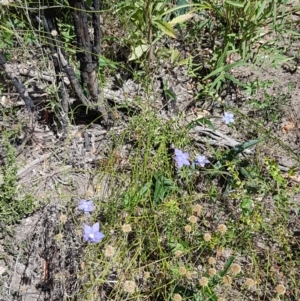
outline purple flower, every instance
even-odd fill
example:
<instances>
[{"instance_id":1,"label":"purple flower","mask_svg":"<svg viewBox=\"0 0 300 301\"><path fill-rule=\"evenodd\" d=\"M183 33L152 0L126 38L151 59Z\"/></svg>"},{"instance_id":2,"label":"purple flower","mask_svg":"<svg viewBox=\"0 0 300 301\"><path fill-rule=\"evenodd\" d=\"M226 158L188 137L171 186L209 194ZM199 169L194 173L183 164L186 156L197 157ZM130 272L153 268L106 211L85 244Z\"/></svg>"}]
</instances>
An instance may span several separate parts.
<instances>
[{"instance_id":1,"label":"purple flower","mask_svg":"<svg viewBox=\"0 0 300 301\"><path fill-rule=\"evenodd\" d=\"M84 211L85 215L86 214L93 211L94 210L94 206L93 201L90 201L82 199L80 202L80 206L79 204L78 209Z\"/></svg>"},{"instance_id":2,"label":"purple flower","mask_svg":"<svg viewBox=\"0 0 300 301\"><path fill-rule=\"evenodd\" d=\"M210 161L205 157L207 156L201 155L196 155L195 165L196 164L198 164L202 167L206 166L204 165L210 163Z\"/></svg>"},{"instance_id":3,"label":"purple flower","mask_svg":"<svg viewBox=\"0 0 300 301\"><path fill-rule=\"evenodd\" d=\"M190 162L188 160L189 155L188 153L184 153L180 150L175 148L175 160L178 166L178 168L180 168L184 165L190 166Z\"/></svg>"},{"instance_id":4,"label":"purple flower","mask_svg":"<svg viewBox=\"0 0 300 301\"><path fill-rule=\"evenodd\" d=\"M97 243L102 239L104 238L104 234L103 233L99 231L99 223L97 222L91 227L85 224L84 225L84 240L91 243Z\"/></svg>"},{"instance_id":5,"label":"purple flower","mask_svg":"<svg viewBox=\"0 0 300 301\"><path fill-rule=\"evenodd\" d=\"M223 115L222 119L226 124L233 123L234 121L234 115L232 113L224 112L224 117Z\"/></svg>"}]
</instances>

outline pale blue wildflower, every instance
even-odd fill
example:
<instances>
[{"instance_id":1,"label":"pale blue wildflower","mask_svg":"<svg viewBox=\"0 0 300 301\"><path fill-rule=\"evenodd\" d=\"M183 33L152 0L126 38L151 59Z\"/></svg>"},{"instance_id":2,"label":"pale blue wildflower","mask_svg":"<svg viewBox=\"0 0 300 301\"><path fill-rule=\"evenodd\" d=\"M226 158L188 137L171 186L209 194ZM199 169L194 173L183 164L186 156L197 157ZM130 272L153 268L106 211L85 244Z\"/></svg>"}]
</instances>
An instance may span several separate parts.
<instances>
[{"instance_id":1,"label":"pale blue wildflower","mask_svg":"<svg viewBox=\"0 0 300 301\"><path fill-rule=\"evenodd\" d=\"M196 164L198 164L202 167L206 166L204 165L210 163L210 161L205 157L207 156L201 155L196 155L195 165Z\"/></svg>"},{"instance_id":2,"label":"pale blue wildflower","mask_svg":"<svg viewBox=\"0 0 300 301\"><path fill-rule=\"evenodd\" d=\"M234 123L234 114L226 112L224 112L224 117L223 115L222 119L226 124L233 123Z\"/></svg>"},{"instance_id":3,"label":"pale blue wildflower","mask_svg":"<svg viewBox=\"0 0 300 301\"><path fill-rule=\"evenodd\" d=\"M184 165L190 166L190 162L188 160L189 155L186 151L184 154L181 150L175 148L175 160L179 169Z\"/></svg>"},{"instance_id":4,"label":"pale blue wildflower","mask_svg":"<svg viewBox=\"0 0 300 301\"><path fill-rule=\"evenodd\" d=\"M82 199L79 204L78 209L84 211L85 215L86 214L93 211L94 210L94 206L93 201L89 200L86 200Z\"/></svg>"},{"instance_id":5,"label":"pale blue wildflower","mask_svg":"<svg viewBox=\"0 0 300 301\"><path fill-rule=\"evenodd\" d=\"M85 224L84 225L84 240L91 243L97 243L103 239L104 238L104 234L103 233L99 231L99 223L97 222L91 227Z\"/></svg>"}]
</instances>

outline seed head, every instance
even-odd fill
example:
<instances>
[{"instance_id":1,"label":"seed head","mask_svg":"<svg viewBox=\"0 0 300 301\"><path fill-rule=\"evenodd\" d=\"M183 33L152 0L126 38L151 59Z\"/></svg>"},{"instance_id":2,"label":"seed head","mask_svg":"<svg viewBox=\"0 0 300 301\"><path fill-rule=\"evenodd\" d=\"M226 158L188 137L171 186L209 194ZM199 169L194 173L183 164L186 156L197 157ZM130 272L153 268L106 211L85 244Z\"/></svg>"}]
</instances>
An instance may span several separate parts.
<instances>
[{"instance_id":1,"label":"seed head","mask_svg":"<svg viewBox=\"0 0 300 301\"><path fill-rule=\"evenodd\" d=\"M223 283L226 285L231 285L232 281L232 279L229 275L225 275L223 278Z\"/></svg>"},{"instance_id":2,"label":"seed head","mask_svg":"<svg viewBox=\"0 0 300 301\"><path fill-rule=\"evenodd\" d=\"M61 215L60 215L59 219L62 224L65 224L67 220L67 216L63 214Z\"/></svg>"},{"instance_id":3,"label":"seed head","mask_svg":"<svg viewBox=\"0 0 300 301\"><path fill-rule=\"evenodd\" d=\"M150 272L144 272L144 279L146 280L150 278Z\"/></svg>"},{"instance_id":4,"label":"seed head","mask_svg":"<svg viewBox=\"0 0 300 301\"><path fill-rule=\"evenodd\" d=\"M57 34L58 34L56 30L53 30L52 29L51 34L53 37L57 36Z\"/></svg>"},{"instance_id":5,"label":"seed head","mask_svg":"<svg viewBox=\"0 0 300 301\"><path fill-rule=\"evenodd\" d=\"M105 249L104 254L106 257L111 257L115 254L115 250L113 246L109 245L107 245Z\"/></svg>"},{"instance_id":6,"label":"seed head","mask_svg":"<svg viewBox=\"0 0 300 301\"><path fill-rule=\"evenodd\" d=\"M187 270L186 269L184 266L180 266L179 269L179 274L182 276L186 275Z\"/></svg>"},{"instance_id":7,"label":"seed head","mask_svg":"<svg viewBox=\"0 0 300 301\"><path fill-rule=\"evenodd\" d=\"M181 301L182 299L181 295L179 294L174 294L173 299L175 301Z\"/></svg>"},{"instance_id":8,"label":"seed head","mask_svg":"<svg viewBox=\"0 0 300 301\"><path fill-rule=\"evenodd\" d=\"M125 224L122 226L122 230L124 233L128 233L132 231L131 225L129 224Z\"/></svg>"},{"instance_id":9,"label":"seed head","mask_svg":"<svg viewBox=\"0 0 300 301\"><path fill-rule=\"evenodd\" d=\"M241 271L241 266L239 264L233 263L230 268L231 272L235 275L240 273Z\"/></svg>"},{"instance_id":10,"label":"seed head","mask_svg":"<svg viewBox=\"0 0 300 301\"><path fill-rule=\"evenodd\" d=\"M123 290L128 293L134 293L136 288L136 285L134 281L128 280L130 281L125 281L123 285Z\"/></svg>"},{"instance_id":11,"label":"seed head","mask_svg":"<svg viewBox=\"0 0 300 301\"><path fill-rule=\"evenodd\" d=\"M187 219L193 224L197 223L198 219L196 216L192 215Z\"/></svg>"},{"instance_id":12,"label":"seed head","mask_svg":"<svg viewBox=\"0 0 300 301\"><path fill-rule=\"evenodd\" d=\"M190 233L192 231L192 227L190 225L186 225L185 227L185 231L188 233Z\"/></svg>"},{"instance_id":13,"label":"seed head","mask_svg":"<svg viewBox=\"0 0 300 301\"><path fill-rule=\"evenodd\" d=\"M62 241L63 237L63 234L62 233L58 233L55 237L56 240L58 241Z\"/></svg>"},{"instance_id":14,"label":"seed head","mask_svg":"<svg viewBox=\"0 0 300 301\"><path fill-rule=\"evenodd\" d=\"M193 277L193 273L189 271L187 271L185 276L186 276L187 279L191 280Z\"/></svg>"},{"instance_id":15,"label":"seed head","mask_svg":"<svg viewBox=\"0 0 300 301\"><path fill-rule=\"evenodd\" d=\"M215 268L209 268L209 270L208 271L210 276L212 276L216 275L217 272Z\"/></svg>"},{"instance_id":16,"label":"seed head","mask_svg":"<svg viewBox=\"0 0 300 301\"><path fill-rule=\"evenodd\" d=\"M206 232L203 236L204 241L208 242L209 241L210 241L212 237L211 238L211 234L207 233Z\"/></svg>"},{"instance_id":17,"label":"seed head","mask_svg":"<svg viewBox=\"0 0 300 301\"><path fill-rule=\"evenodd\" d=\"M176 258L182 257L180 256L184 253L180 250L176 250L175 253L174 253Z\"/></svg>"},{"instance_id":18,"label":"seed head","mask_svg":"<svg viewBox=\"0 0 300 301\"><path fill-rule=\"evenodd\" d=\"M286 291L286 289L284 285L280 284L278 284L275 288L276 291L278 295L284 295Z\"/></svg>"},{"instance_id":19,"label":"seed head","mask_svg":"<svg viewBox=\"0 0 300 301\"><path fill-rule=\"evenodd\" d=\"M193 213L196 213L198 217L199 215L200 217L202 210L202 206L198 204L194 205L193 205L192 209Z\"/></svg>"},{"instance_id":20,"label":"seed head","mask_svg":"<svg viewBox=\"0 0 300 301\"><path fill-rule=\"evenodd\" d=\"M1 5L5 6L8 5L9 5L10 1L8 0L2 0Z\"/></svg>"},{"instance_id":21,"label":"seed head","mask_svg":"<svg viewBox=\"0 0 300 301\"><path fill-rule=\"evenodd\" d=\"M245 282L245 285L249 288L250 288L256 285L256 283L253 279L249 278L247 278Z\"/></svg>"},{"instance_id":22,"label":"seed head","mask_svg":"<svg viewBox=\"0 0 300 301\"><path fill-rule=\"evenodd\" d=\"M210 265L215 265L216 261L215 258L211 257L209 257L208 262Z\"/></svg>"},{"instance_id":23,"label":"seed head","mask_svg":"<svg viewBox=\"0 0 300 301\"><path fill-rule=\"evenodd\" d=\"M207 286L209 282L208 278L204 277L201 277L199 280L199 284L202 286Z\"/></svg>"},{"instance_id":24,"label":"seed head","mask_svg":"<svg viewBox=\"0 0 300 301\"><path fill-rule=\"evenodd\" d=\"M219 225L218 226L218 230L221 234L225 234L227 230L227 229L226 225L222 224L221 224Z\"/></svg>"}]
</instances>

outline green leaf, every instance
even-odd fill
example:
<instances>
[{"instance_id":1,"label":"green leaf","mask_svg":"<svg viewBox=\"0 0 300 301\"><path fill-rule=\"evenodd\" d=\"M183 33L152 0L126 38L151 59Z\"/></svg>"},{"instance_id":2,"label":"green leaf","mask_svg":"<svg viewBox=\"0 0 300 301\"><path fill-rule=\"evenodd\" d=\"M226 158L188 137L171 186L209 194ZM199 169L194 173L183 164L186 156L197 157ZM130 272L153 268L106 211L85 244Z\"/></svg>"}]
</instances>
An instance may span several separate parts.
<instances>
[{"instance_id":1,"label":"green leaf","mask_svg":"<svg viewBox=\"0 0 300 301\"><path fill-rule=\"evenodd\" d=\"M154 175L154 180L153 178L154 184L154 189L153 200L155 205L156 205L165 198L165 197L169 192L174 191L178 189L171 180L163 176L158 174L159 175Z\"/></svg>"},{"instance_id":2,"label":"green leaf","mask_svg":"<svg viewBox=\"0 0 300 301\"><path fill-rule=\"evenodd\" d=\"M225 2L235 7L243 8L245 4L243 3L245 2L240 3L242 2L230 1L232 0L226 0Z\"/></svg>"},{"instance_id":3,"label":"green leaf","mask_svg":"<svg viewBox=\"0 0 300 301\"><path fill-rule=\"evenodd\" d=\"M243 83L239 81L234 77L228 73L225 73L225 78L229 79L230 80L234 83L242 87L246 87L246 84L243 84Z\"/></svg>"},{"instance_id":4,"label":"green leaf","mask_svg":"<svg viewBox=\"0 0 300 301\"><path fill-rule=\"evenodd\" d=\"M180 57L180 54L178 50L173 48L172 48L170 52L171 52L171 63L174 64L175 64L176 60L177 62Z\"/></svg>"},{"instance_id":5,"label":"green leaf","mask_svg":"<svg viewBox=\"0 0 300 301\"><path fill-rule=\"evenodd\" d=\"M178 62L178 66L187 65L188 65L190 61L190 57L186 58Z\"/></svg>"},{"instance_id":6,"label":"green leaf","mask_svg":"<svg viewBox=\"0 0 300 301\"><path fill-rule=\"evenodd\" d=\"M176 37L173 27L168 23L161 20L156 19L152 21L153 25L154 25L158 28L164 33L173 38L177 38Z\"/></svg>"},{"instance_id":7,"label":"green leaf","mask_svg":"<svg viewBox=\"0 0 300 301\"><path fill-rule=\"evenodd\" d=\"M176 95L171 91L169 89L165 89L164 91L168 97L168 100L172 100L176 99Z\"/></svg>"},{"instance_id":8,"label":"green leaf","mask_svg":"<svg viewBox=\"0 0 300 301\"><path fill-rule=\"evenodd\" d=\"M243 61L237 61L239 62L234 62L234 63L223 66L220 67L213 71L204 78L204 80L205 80L217 74L222 72L223 71L228 71L233 68L241 66L245 64Z\"/></svg>"},{"instance_id":9,"label":"green leaf","mask_svg":"<svg viewBox=\"0 0 300 301\"><path fill-rule=\"evenodd\" d=\"M167 23L173 27L174 26L177 24L180 24L190 19L196 15L193 13L186 13L188 14L181 15L177 17L176 17Z\"/></svg>"},{"instance_id":10,"label":"green leaf","mask_svg":"<svg viewBox=\"0 0 300 301\"><path fill-rule=\"evenodd\" d=\"M128 60L131 61L131 60L135 60L139 58L148 50L149 46L150 45L147 45L143 44L138 46L133 49L131 54Z\"/></svg>"},{"instance_id":11,"label":"green leaf","mask_svg":"<svg viewBox=\"0 0 300 301\"><path fill-rule=\"evenodd\" d=\"M236 156L244 151L249 148L257 144L263 140L251 140L247 142L234 146L229 152L226 157L226 160L232 161Z\"/></svg>"},{"instance_id":12,"label":"green leaf","mask_svg":"<svg viewBox=\"0 0 300 301\"><path fill-rule=\"evenodd\" d=\"M248 214L252 212L253 210L253 204L254 206L253 200L249 199L251 198L245 197L242 201L240 205L240 207L245 214Z\"/></svg>"},{"instance_id":13,"label":"green leaf","mask_svg":"<svg viewBox=\"0 0 300 301\"><path fill-rule=\"evenodd\" d=\"M101 55L100 54L99 61L99 66L102 67L106 67L106 66L113 69L117 69L118 64L115 62L108 59Z\"/></svg>"},{"instance_id":14,"label":"green leaf","mask_svg":"<svg viewBox=\"0 0 300 301\"><path fill-rule=\"evenodd\" d=\"M255 19L254 19L255 21L258 20L262 13L264 12L266 4L270 1L266 0L264 2L259 4L260 6L260 8L258 12L254 14Z\"/></svg>"},{"instance_id":15,"label":"green leaf","mask_svg":"<svg viewBox=\"0 0 300 301\"><path fill-rule=\"evenodd\" d=\"M225 264L225 266L223 270L219 273L220 277L222 277L226 275L235 258L234 256L230 257L229 259Z\"/></svg>"},{"instance_id":16,"label":"green leaf","mask_svg":"<svg viewBox=\"0 0 300 301\"><path fill-rule=\"evenodd\" d=\"M209 4L205 2L204 2L201 4L194 3L182 5L177 6L165 11L161 16L161 17L169 14L178 10L180 10L185 8L189 8L191 7L198 11L198 10L207 9L212 9L212 6Z\"/></svg>"},{"instance_id":17,"label":"green leaf","mask_svg":"<svg viewBox=\"0 0 300 301\"><path fill-rule=\"evenodd\" d=\"M203 117L201 118L200 118L191 122L187 125L187 129L189 129L189 130L193 128L198 125L201 126L206 125L213 130L215 130L214 126L213 125L210 120L204 117Z\"/></svg>"},{"instance_id":18,"label":"green leaf","mask_svg":"<svg viewBox=\"0 0 300 301\"><path fill-rule=\"evenodd\" d=\"M185 5L189 3L185 0L177 0L177 1L176 5L179 6ZM186 11L187 9L182 8L180 9L176 12L176 15L184 15L182 14L186 13Z\"/></svg>"}]
</instances>

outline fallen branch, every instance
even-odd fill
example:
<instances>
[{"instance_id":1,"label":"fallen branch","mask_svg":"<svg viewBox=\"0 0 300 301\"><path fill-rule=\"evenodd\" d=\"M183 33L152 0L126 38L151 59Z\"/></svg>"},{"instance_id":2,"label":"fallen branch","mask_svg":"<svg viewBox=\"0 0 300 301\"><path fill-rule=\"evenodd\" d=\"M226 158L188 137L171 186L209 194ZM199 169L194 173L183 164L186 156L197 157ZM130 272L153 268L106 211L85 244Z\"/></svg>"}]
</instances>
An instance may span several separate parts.
<instances>
[{"instance_id":1,"label":"fallen branch","mask_svg":"<svg viewBox=\"0 0 300 301\"><path fill-rule=\"evenodd\" d=\"M23 177L29 172L30 172L33 167L43 161L51 157L51 153L47 153L49 154L45 154L29 163L23 168L18 171L17 173L18 179L22 178Z\"/></svg>"},{"instance_id":2,"label":"fallen branch","mask_svg":"<svg viewBox=\"0 0 300 301\"><path fill-rule=\"evenodd\" d=\"M13 84L18 92L25 103L27 109L29 113L33 113L34 109L34 104L28 93L25 88L23 84L18 79L16 74L14 74L10 68L7 68L6 59L2 53L0 53L0 68L3 69L7 76L11 79Z\"/></svg>"}]
</instances>

